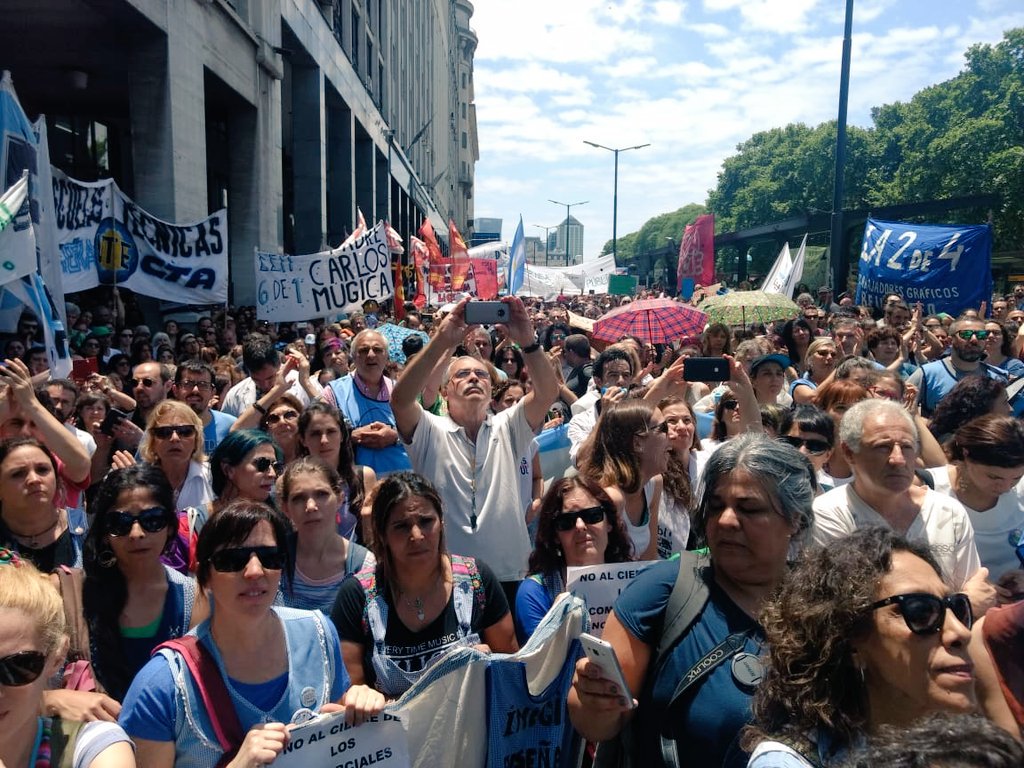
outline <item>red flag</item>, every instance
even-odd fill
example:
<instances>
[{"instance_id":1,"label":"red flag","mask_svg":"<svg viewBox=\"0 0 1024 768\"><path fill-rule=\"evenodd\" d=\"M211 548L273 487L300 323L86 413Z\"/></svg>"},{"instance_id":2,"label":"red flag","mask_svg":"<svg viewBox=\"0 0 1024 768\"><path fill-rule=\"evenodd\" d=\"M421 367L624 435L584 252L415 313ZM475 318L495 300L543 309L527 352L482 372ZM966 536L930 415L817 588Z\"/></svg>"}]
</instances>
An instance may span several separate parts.
<instances>
[{"instance_id":1,"label":"red flag","mask_svg":"<svg viewBox=\"0 0 1024 768\"><path fill-rule=\"evenodd\" d=\"M457 292L464 290L465 281L468 276L470 261L468 255L468 249L453 220L449 218L449 251L452 266L451 275L452 290Z\"/></svg>"},{"instance_id":2,"label":"red flag","mask_svg":"<svg viewBox=\"0 0 1024 768\"><path fill-rule=\"evenodd\" d=\"M444 258L436 238L435 232L428 218L424 220L419 230L419 234L427 250L428 256L427 263L442 262Z\"/></svg>"},{"instance_id":3,"label":"red flag","mask_svg":"<svg viewBox=\"0 0 1024 768\"><path fill-rule=\"evenodd\" d=\"M484 258L470 258L475 280L477 299L490 300L497 298L498 292L497 265L496 260Z\"/></svg>"},{"instance_id":4,"label":"red flag","mask_svg":"<svg viewBox=\"0 0 1024 768\"><path fill-rule=\"evenodd\" d=\"M429 219L425 219L419 231L427 250L428 282L435 293L452 292L450 272L451 260L443 256L434 231Z\"/></svg>"},{"instance_id":5,"label":"red flag","mask_svg":"<svg viewBox=\"0 0 1024 768\"><path fill-rule=\"evenodd\" d=\"M410 250L413 256L415 268L416 292L413 301L416 306L422 309L426 304L426 300L424 280L424 275L427 269L428 261L428 252L427 247L424 241L414 236L410 236Z\"/></svg>"},{"instance_id":6,"label":"red flag","mask_svg":"<svg viewBox=\"0 0 1024 768\"><path fill-rule=\"evenodd\" d=\"M677 273L678 286L686 278L692 278L697 284L708 285L714 282L714 214L706 214L697 217L694 223L686 226L680 246Z\"/></svg>"}]
</instances>

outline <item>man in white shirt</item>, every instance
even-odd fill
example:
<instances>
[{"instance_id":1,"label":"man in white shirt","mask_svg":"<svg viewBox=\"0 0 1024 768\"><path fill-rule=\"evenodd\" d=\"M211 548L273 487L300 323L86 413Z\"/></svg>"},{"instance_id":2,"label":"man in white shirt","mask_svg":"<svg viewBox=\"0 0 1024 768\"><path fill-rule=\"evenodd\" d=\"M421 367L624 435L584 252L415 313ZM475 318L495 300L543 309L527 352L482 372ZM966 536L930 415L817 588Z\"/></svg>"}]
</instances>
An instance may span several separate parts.
<instances>
[{"instance_id":1,"label":"man in white shirt","mask_svg":"<svg viewBox=\"0 0 1024 768\"><path fill-rule=\"evenodd\" d=\"M956 500L914 483L916 462L920 444L916 423L901 405L890 400L870 399L856 404L844 414L840 427L839 446L853 471L853 482L819 496L814 503L813 542L824 546L859 529L874 526L887 526L910 539L924 542L929 546L954 588L969 593L977 617L995 603L995 589L987 580L988 570L981 567L971 524L964 507Z\"/></svg>"},{"instance_id":2,"label":"man in white shirt","mask_svg":"<svg viewBox=\"0 0 1024 768\"><path fill-rule=\"evenodd\" d=\"M90 457L95 453L97 447L93 436L88 432L77 428L74 423L76 405L79 392L76 383L68 379L52 379L46 386L47 391L53 403L55 416L79 441Z\"/></svg>"},{"instance_id":3,"label":"man in white shirt","mask_svg":"<svg viewBox=\"0 0 1024 768\"><path fill-rule=\"evenodd\" d=\"M228 391L220 410L236 418L274 387L281 362L281 355L267 336L260 334L250 334L243 344L243 364L249 375ZM295 396L305 407L311 400L311 394L306 392L297 370L288 373L288 378L293 379L288 393ZM312 396L317 397L323 392L317 383Z\"/></svg>"}]
</instances>

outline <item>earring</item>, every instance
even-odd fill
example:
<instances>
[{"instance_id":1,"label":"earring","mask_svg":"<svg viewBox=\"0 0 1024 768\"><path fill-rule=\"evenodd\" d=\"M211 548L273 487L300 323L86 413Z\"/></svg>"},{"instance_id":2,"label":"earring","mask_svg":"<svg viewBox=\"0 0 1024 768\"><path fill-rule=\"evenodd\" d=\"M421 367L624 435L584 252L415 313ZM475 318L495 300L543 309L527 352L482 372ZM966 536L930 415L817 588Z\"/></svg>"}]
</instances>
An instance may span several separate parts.
<instances>
[{"instance_id":1,"label":"earring","mask_svg":"<svg viewBox=\"0 0 1024 768\"><path fill-rule=\"evenodd\" d=\"M116 564L117 560L116 556L111 549L107 549L98 553L97 561L101 568L113 568Z\"/></svg>"}]
</instances>

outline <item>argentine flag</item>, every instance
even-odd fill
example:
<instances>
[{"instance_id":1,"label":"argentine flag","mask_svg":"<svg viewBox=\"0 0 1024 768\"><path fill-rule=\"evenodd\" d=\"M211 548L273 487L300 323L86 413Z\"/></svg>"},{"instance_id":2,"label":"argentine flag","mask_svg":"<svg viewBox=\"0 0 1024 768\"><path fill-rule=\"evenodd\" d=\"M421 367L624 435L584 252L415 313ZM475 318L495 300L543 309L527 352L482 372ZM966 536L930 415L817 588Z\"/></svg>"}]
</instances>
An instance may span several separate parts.
<instances>
[{"instance_id":1,"label":"argentine flag","mask_svg":"<svg viewBox=\"0 0 1024 768\"><path fill-rule=\"evenodd\" d=\"M508 280L508 295L514 295L522 287L525 277L525 266L526 258L522 216L521 216L515 233L510 252Z\"/></svg>"}]
</instances>

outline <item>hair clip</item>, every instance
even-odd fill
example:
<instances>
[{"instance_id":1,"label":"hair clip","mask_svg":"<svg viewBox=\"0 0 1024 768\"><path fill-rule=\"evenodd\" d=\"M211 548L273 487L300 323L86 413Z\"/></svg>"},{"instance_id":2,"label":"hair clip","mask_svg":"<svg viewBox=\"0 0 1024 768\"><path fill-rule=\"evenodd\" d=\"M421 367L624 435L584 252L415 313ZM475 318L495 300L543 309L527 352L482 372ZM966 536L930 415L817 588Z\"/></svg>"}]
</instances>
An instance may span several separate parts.
<instances>
[{"instance_id":1,"label":"hair clip","mask_svg":"<svg viewBox=\"0 0 1024 768\"><path fill-rule=\"evenodd\" d=\"M7 548L0 548L0 566L7 565L11 565L15 567L21 567L25 561L16 552Z\"/></svg>"}]
</instances>

